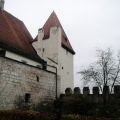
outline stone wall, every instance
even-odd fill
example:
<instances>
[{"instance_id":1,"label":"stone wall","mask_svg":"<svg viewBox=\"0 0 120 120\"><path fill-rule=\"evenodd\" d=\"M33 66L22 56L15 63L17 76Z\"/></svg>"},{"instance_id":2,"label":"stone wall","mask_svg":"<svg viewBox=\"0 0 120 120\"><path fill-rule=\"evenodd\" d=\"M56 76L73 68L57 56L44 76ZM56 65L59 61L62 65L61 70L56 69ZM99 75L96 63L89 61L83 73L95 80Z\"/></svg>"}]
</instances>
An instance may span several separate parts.
<instances>
[{"instance_id":1,"label":"stone wall","mask_svg":"<svg viewBox=\"0 0 120 120\"><path fill-rule=\"evenodd\" d=\"M56 91L56 74L39 68L25 64L22 63L11 59L0 57L0 109L11 109L23 106L37 107L36 106L43 101L50 101L55 99ZM57 85L58 90L58 94L59 96L60 86L60 79L58 76Z\"/></svg>"},{"instance_id":2,"label":"stone wall","mask_svg":"<svg viewBox=\"0 0 120 120\"><path fill-rule=\"evenodd\" d=\"M79 87L75 87L73 91L71 88L66 88L65 90L65 94L61 94L60 97L61 99L66 100L70 98L67 96L71 96L73 95L74 97L74 94L78 96L80 98L87 98L88 102L93 103L103 103L104 98L106 97L106 101L112 100L115 99L120 99L120 85L115 85L114 88L114 93L111 94L110 91L109 86L105 86L103 89L103 94L100 94L99 86L98 88L97 86L93 87L92 91L93 89L93 94L90 94L90 90L89 87L84 87L83 90L83 94L81 94L81 91Z\"/></svg>"}]
</instances>

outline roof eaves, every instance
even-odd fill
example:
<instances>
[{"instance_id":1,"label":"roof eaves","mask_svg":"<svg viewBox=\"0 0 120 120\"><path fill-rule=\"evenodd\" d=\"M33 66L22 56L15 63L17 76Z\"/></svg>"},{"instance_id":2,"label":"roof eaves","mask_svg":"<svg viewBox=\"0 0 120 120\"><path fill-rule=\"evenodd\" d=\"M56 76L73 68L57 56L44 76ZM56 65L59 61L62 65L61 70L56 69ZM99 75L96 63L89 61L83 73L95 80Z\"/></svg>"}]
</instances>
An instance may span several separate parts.
<instances>
[{"instance_id":1,"label":"roof eaves","mask_svg":"<svg viewBox=\"0 0 120 120\"><path fill-rule=\"evenodd\" d=\"M61 44L64 49L68 50L71 54L75 55L75 52L73 51L63 44Z\"/></svg>"},{"instance_id":2,"label":"roof eaves","mask_svg":"<svg viewBox=\"0 0 120 120\"><path fill-rule=\"evenodd\" d=\"M34 56L29 53L22 50L9 45L0 41L0 47L7 50L15 53L23 56L35 61L40 63L44 64L47 62L45 61L38 56L39 55Z\"/></svg>"}]
</instances>

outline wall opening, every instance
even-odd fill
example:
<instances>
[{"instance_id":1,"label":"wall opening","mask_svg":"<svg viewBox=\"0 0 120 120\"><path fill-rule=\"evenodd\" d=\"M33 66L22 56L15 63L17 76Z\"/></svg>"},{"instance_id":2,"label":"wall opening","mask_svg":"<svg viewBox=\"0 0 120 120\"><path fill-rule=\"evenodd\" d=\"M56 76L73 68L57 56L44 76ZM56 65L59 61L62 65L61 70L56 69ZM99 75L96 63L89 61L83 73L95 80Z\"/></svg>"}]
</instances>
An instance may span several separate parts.
<instances>
[{"instance_id":1,"label":"wall opening","mask_svg":"<svg viewBox=\"0 0 120 120\"><path fill-rule=\"evenodd\" d=\"M43 47L43 52L45 52L45 49Z\"/></svg>"},{"instance_id":2,"label":"wall opening","mask_svg":"<svg viewBox=\"0 0 120 120\"><path fill-rule=\"evenodd\" d=\"M39 82L39 76L36 76L37 82Z\"/></svg>"},{"instance_id":3,"label":"wall opening","mask_svg":"<svg viewBox=\"0 0 120 120\"><path fill-rule=\"evenodd\" d=\"M65 36L65 42L67 42L67 38Z\"/></svg>"},{"instance_id":4,"label":"wall opening","mask_svg":"<svg viewBox=\"0 0 120 120\"><path fill-rule=\"evenodd\" d=\"M47 65L45 64L43 64L42 67L45 71L47 69Z\"/></svg>"},{"instance_id":5,"label":"wall opening","mask_svg":"<svg viewBox=\"0 0 120 120\"><path fill-rule=\"evenodd\" d=\"M5 57L6 51L1 49L0 50L0 56L1 56Z\"/></svg>"},{"instance_id":6,"label":"wall opening","mask_svg":"<svg viewBox=\"0 0 120 120\"><path fill-rule=\"evenodd\" d=\"M25 103L29 103L30 101L30 95L31 94L27 93L25 95Z\"/></svg>"}]
</instances>

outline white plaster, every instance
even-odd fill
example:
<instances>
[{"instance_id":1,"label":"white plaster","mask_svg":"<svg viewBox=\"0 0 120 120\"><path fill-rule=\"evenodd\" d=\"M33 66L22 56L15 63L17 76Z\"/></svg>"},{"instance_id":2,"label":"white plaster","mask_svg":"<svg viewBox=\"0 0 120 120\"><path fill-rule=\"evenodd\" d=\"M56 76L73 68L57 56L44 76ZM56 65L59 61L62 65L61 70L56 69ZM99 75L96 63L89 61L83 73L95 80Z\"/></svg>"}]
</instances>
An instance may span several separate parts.
<instances>
[{"instance_id":1,"label":"white plaster","mask_svg":"<svg viewBox=\"0 0 120 120\"><path fill-rule=\"evenodd\" d=\"M7 51L6 50L6 55L5 56L12 59L22 62L22 61L26 61L27 63L27 64L31 65L36 66L38 65L42 67L43 66L39 63L35 61L31 60L27 58L14 53Z\"/></svg>"},{"instance_id":2,"label":"white plaster","mask_svg":"<svg viewBox=\"0 0 120 120\"><path fill-rule=\"evenodd\" d=\"M73 65L73 56L69 51L67 56L66 52L66 48L65 50L62 46L61 49L61 50L59 58L61 66L60 67L59 71L61 75L61 82L60 80L61 84L61 93L65 93L64 92L67 87L70 87L72 90L74 87L74 79L73 75L74 77L73 72L74 74L73 68L74 70ZM63 70L62 68L63 66Z\"/></svg>"},{"instance_id":3,"label":"white plaster","mask_svg":"<svg viewBox=\"0 0 120 120\"><path fill-rule=\"evenodd\" d=\"M59 76L60 74L60 91L61 93L65 93L65 89L68 87L71 87L72 90L74 86L73 63L73 55L68 51L66 55L66 49L64 49L61 45L62 37L61 28L59 27L51 27L50 32L50 37L48 39L44 40L43 41L43 37L44 33L43 30L38 31L38 41L33 42L33 46L36 50L37 51L39 50L39 52L37 52L39 56L46 61L47 61L47 64L49 64L53 66L57 67L58 73ZM47 66L47 70L51 71L56 72L54 68L48 67ZM43 50L44 48L44 52ZM63 66L63 70L62 68Z\"/></svg>"}]
</instances>

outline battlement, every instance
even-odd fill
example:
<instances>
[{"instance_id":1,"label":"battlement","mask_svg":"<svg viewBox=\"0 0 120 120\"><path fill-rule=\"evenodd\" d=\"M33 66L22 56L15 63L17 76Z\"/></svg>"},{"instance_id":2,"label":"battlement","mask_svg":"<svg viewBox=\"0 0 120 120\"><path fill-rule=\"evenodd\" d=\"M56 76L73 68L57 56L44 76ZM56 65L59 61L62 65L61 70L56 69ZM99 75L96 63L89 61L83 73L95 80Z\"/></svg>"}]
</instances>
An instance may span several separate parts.
<instances>
[{"instance_id":1,"label":"battlement","mask_svg":"<svg viewBox=\"0 0 120 120\"><path fill-rule=\"evenodd\" d=\"M116 99L120 98L120 85L115 85L114 88L114 93L111 94L110 91L109 86L105 86L103 89L103 94L100 94L100 92L99 87L95 87L97 86L93 87L92 91L94 92L91 94L90 95L90 91L89 87L84 87L83 89L83 93L82 95L81 91L79 87L75 87L73 90L73 92L71 88L66 88L65 90L65 94L61 94L60 97L62 99L75 94L76 95L80 96L81 97L88 97L88 100L92 101L91 100L95 102L103 102L103 98L105 95L107 100L108 100L112 98L118 98Z\"/></svg>"}]
</instances>

